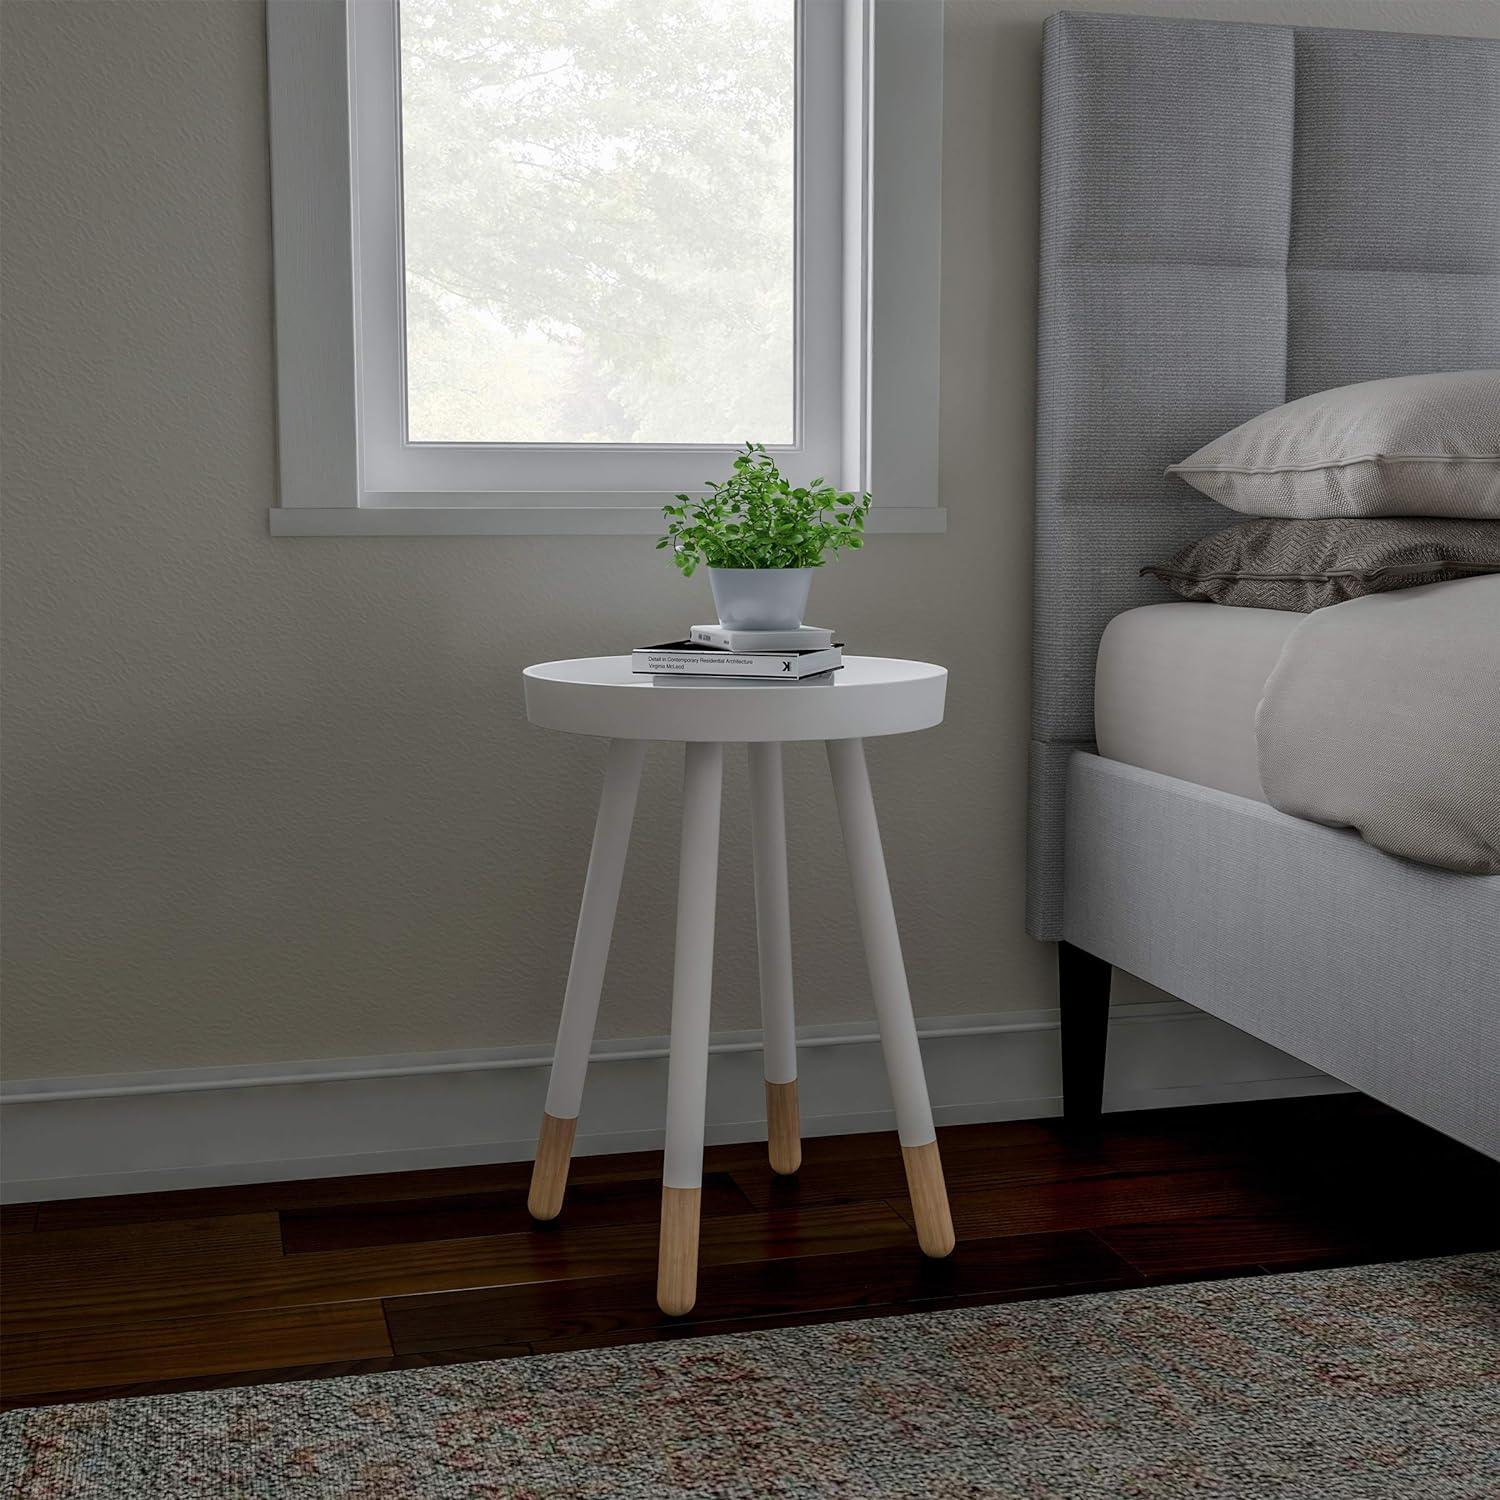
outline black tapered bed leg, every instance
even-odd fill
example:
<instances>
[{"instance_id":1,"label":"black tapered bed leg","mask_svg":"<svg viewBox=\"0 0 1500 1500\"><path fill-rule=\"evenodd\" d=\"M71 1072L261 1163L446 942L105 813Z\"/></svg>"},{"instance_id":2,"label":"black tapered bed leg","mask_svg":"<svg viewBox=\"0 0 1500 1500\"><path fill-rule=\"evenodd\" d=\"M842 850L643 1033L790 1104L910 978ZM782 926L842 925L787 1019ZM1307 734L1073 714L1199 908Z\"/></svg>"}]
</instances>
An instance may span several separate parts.
<instances>
[{"instance_id":1,"label":"black tapered bed leg","mask_svg":"<svg viewBox=\"0 0 1500 1500\"><path fill-rule=\"evenodd\" d=\"M1058 956L1064 1117L1070 1124L1097 1120L1101 1114L1112 967L1109 963L1066 942L1060 942Z\"/></svg>"}]
</instances>

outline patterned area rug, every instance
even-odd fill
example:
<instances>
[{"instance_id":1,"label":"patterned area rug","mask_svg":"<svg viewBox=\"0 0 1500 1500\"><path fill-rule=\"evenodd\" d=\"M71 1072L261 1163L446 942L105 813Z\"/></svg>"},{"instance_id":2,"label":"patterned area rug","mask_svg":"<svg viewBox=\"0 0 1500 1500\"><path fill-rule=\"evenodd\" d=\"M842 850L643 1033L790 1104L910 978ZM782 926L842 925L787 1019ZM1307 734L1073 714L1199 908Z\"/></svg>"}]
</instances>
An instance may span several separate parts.
<instances>
[{"instance_id":1,"label":"patterned area rug","mask_svg":"<svg viewBox=\"0 0 1500 1500\"><path fill-rule=\"evenodd\" d=\"M925 1500L1153 1500L1190 1495L1252 1500L1493 1500L1500 1480L1500 1254L1205 1283L362 1377L16 1412L4 1419L0 1495L28 1500L426 1500L669 1500L673 1497L920 1497Z\"/></svg>"}]
</instances>

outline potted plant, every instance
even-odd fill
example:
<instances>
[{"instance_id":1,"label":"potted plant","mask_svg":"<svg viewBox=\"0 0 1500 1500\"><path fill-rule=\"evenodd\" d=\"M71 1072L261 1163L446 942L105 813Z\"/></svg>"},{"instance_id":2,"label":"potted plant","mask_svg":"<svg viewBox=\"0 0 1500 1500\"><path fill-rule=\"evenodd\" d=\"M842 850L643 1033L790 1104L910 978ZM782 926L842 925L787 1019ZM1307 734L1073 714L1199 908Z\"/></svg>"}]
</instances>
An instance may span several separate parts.
<instances>
[{"instance_id":1,"label":"potted plant","mask_svg":"<svg viewBox=\"0 0 1500 1500\"><path fill-rule=\"evenodd\" d=\"M814 569L839 550L860 548L871 496L837 491L820 478L796 488L782 475L762 444L747 443L734 459L730 478L710 485L708 494L696 500L681 494L662 510L669 525L657 549L671 548L676 566L688 577L702 564L707 566L720 624L730 628L760 630L796 629L802 625Z\"/></svg>"}]
</instances>

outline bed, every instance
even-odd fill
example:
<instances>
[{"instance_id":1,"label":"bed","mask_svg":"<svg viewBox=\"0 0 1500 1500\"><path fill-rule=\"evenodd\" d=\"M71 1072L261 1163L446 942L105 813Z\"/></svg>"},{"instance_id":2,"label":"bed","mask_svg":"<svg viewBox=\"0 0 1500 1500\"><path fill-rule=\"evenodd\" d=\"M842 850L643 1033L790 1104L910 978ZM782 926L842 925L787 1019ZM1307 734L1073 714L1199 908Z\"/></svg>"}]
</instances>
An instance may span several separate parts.
<instances>
[{"instance_id":1,"label":"bed","mask_svg":"<svg viewBox=\"0 0 1500 1500\"><path fill-rule=\"evenodd\" d=\"M1465 875L1390 856L1353 833L1280 813L1264 801L1248 732L1266 675L1301 616L1181 602L1139 570L1236 518L1162 471L1235 424L1306 393L1391 375L1500 367L1500 41L1064 13L1048 21L1045 51L1028 930L1058 943L1066 1115L1085 1119L1101 1107L1111 967L1119 967L1497 1158L1500 1151L1500 876Z\"/></svg>"}]
</instances>

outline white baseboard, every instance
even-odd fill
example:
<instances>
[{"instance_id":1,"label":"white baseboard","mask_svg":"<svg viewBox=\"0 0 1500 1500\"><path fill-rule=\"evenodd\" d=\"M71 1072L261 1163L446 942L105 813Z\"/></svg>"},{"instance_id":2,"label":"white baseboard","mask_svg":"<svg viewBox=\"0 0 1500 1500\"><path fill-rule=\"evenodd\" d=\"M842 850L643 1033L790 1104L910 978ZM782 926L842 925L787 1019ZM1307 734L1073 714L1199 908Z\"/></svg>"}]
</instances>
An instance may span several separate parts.
<instances>
[{"instance_id":1,"label":"white baseboard","mask_svg":"<svg viewBox=\"0 0 1500 1500\"><path fill-rule=\"evenodd\" d=\"M0 1088L4 1130L0 1201L19 1202L526 1159L532 1151L546 1087L550 1046L9 1083ZM1105 1108L1126 1110L1345 1091L1346 1086L1184 1003L1154 1001L1113 1007ZM1056 1013L1049 1010L920 1022L929 1087L939 1125L1049 1116L1061 1112ZM806 1027L798 1036L803 1131L809 1136L894 1128L879 1044L867 1027ZM660 1148L666 1084L666 1041L599 1043L592 1062L576 1148L579 1155ZM711 1144L755 1139L765 1131L758 1033L717 1036L711 1057L707 1133Z\"/></svg>"}]
</instances>

